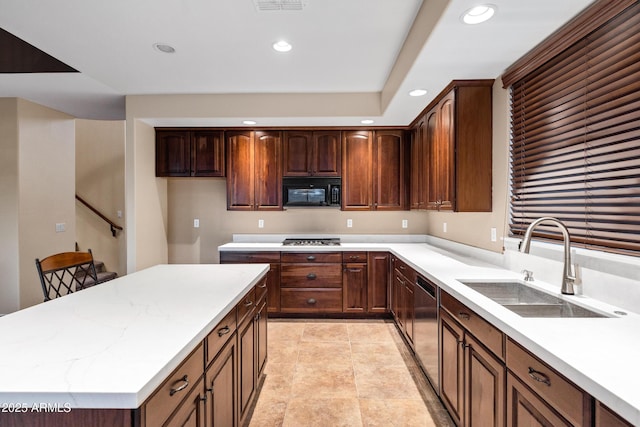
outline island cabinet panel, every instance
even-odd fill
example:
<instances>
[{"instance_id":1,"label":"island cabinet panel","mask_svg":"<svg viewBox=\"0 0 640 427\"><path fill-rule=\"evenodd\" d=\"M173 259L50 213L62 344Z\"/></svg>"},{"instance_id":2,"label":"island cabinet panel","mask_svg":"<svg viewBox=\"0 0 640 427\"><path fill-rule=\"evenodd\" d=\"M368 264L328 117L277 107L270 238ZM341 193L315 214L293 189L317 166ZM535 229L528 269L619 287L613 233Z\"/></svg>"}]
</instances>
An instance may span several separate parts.
<instances>
[{"instance_id":1,"label":"island cabinet panel","mask_svg":"<svg viewBox=\"0 0 640 427\"><path fill-rule=\"evenodd\" d=\"M97 427L134 427L139 425L138 421L139 415L136 410L112 409L85 409L75 408L68 412L62 410L59 412L43 412L29 411L25 413L21 412L10 412L0 413L0 426L5 427L84 427L88 426Z\"/></svg>"},{"instance_id":2,"label":"island cabinet panel","mask_svg":"<svg viewBox=\"0 0 640 427\"><path fill-rule=\"evenodd\" d=\"M164 426L167 427L205 427L205 403L206 399L204 394L203 383L203 379L201 378L191 391L184 401L167 422Z\"/></svg>"},{"instance_id":3,"label":"island cabinet panel","mask_svg":"<svg viewBox=\"0 0 640 427\"><path fill-rule=\"evenodd\" d=\"M561 425L587 426L591 425L593 398L556 371L520 346L512 340L508 338L506 350L507 367L517 380L511 382L513 388L508 391L508 418L511 426L524 413L538 413L544 416L546 407L559 415L564 421ZM532 396L522 391L522 384L534 394Z\"/></svg>"},{"instance_id":4,"label":"island cabinet panel","mask_svg":"<svg viewBox=\"0 0 640 427\"><path fill-rule=\"evenodd\" d=\"M228 336L226 344L216 356L212 363L207 369L205 375L205 388L207 393L206 410L207 427L233 427L238 425L238 402L236 397L238 390L238 365L237 344L235 330L232 335Z\"/></svg>"},{"instance_id":5,"label":"island cabinet panel","mask_svg":"<svg viewBox=\"0 0 640 427\"><path fill-rule=\"evenodd\" d=\"M185 360L180 366L173 371L169 376L147 401L142 405L142 416L143 424L147 426L159 426L164 424L172 414L178 410L184 401L186 406L194 404L184 400L199 383L198 392L202 391L202 384L200 380L203 374L204 354L204 347L201 343Z\"/></svg>"},{"instance_id":6,"label":"island cabinet panel","mask_svg":"<svg viewBox=\"0 0 640 427\"><path fill-rule=\"evenodd\" d=\"M288 177L299 176L338 177L341 173L341 132L328 130L316 131L291 130L283 132L283 175Z\"/></svg>"},{"instance_id":7,"label":"island cabinet panel","mask_svg":"<svg viewBox=\"0 0 640 427\"><path fill-rule=\"evenodd\" d=\"M156 176L177 177L193 176L198 177L225 177L225 153L224 132L220 130L156 129Z\"/></svg>"},{"instance_id":8,"label":"island cabinet panel","mask_svg":"<svg viewBox=\"0 0 640 427\"><path fill-rule=\"evenodd\" d=\"M239 415L240 425L244 425L252 399L256 390L257 382L258 378L257 373L257 361L255 335L256 333L256 323L253 318L254 308L239 326L238 331L238 345L239 359L238 363L239 373L239 379L238 383L239 387Z\"/></svg>"},{"instance_id":9,"label":"island cabinet panel","mask_svg":"<svg viewBox=\"0 0 640 427\"><path fill-rule=\"evenodd\" d=\"M632 427L632 424L628 422L623 419L609 408L598 401L596 401L595 410L595 427Z\"/></svg>"}]
</instances>

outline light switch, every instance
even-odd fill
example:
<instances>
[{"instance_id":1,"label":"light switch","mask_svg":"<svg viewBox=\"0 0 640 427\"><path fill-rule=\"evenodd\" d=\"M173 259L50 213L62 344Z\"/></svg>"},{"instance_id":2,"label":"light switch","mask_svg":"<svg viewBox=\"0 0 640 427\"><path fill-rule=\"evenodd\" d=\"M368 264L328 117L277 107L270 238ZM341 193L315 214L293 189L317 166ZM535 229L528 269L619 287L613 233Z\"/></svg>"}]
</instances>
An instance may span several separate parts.
<instances>
[{"instance_id":1,"label":"light switch","mask_svg":"<svg viewBox=\"0 0 640 427\"><path fill-rule=\"evenodd\" d=\"M496 242L497 240L497 232L496 228L491 228L491 240L492 242Z\"/></svg>"},{"instance_id":2,"label":"light switch","mask_svg":"<svg viewBox=\"0 0 640 427\"><path fill-rule=\"evenodd\" d=\"M408 228L408 220L404 219L402 221L402 228Z\"/></svg>"},{"instance_id":3,"label":"light switch","mask_svg":"<svg viewBox=\"0 0 640 427\"><path fill-rule=\"evenodd\" d=\"M55 231L58 232L65 232L66 230L66 223L56 223L55 226Z\"/></svg>"},{"instance_id":4,"label":"light switch","mask_svg":"<svg viewBox=\"0 0 640 427\"><path fill-rule=\"evenodd\" d=\"M263 219L259 219L258 222L258 227L260 228L264 228L264 221Z\"/></svg>"},{"instance_id":5,"label":"light switch","mask_svg":"<svg viewBox=\"0 0 640 427\"><path fill-rule=\"evenodd\" d=\"M347 228L352 228L353 224L353 223L352 219L347 219Z\"/></svg>"},{"instance_id":6,"label":"light switch","mask_svg":"<svg viewBox=\"0 0 640 427\"><path fill-rule=\"evenodd\" d=\"M447 224L445 221L443 224L443 232L446 233L447 231Z\"/></svg>"}]
</instances>

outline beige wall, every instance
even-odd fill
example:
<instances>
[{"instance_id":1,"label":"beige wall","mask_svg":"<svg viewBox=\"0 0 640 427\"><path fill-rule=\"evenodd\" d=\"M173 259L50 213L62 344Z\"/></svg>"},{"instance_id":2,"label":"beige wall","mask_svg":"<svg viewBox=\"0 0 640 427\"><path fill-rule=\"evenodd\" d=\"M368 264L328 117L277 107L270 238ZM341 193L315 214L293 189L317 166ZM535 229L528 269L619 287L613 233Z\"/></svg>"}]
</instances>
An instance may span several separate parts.
<instances>
[{"instance_id":1,"label":"beige wall","mask_svg":"<svg viewBox=\"0 0 640 427\"><path fill-rule=\"evenodd\" d=\"M75 123L76 127L76 193L117 225L124 226L124 158L125 121L102 121L77 119ZM91 249L95 258L105 263L106 268L121 275L126 273L126 256L125 240L122 232L118 232L114 238L107 223L81 203L76 201L76 239L80 250ZM120 210L121 217L117 217Z\"/></svg>"},{"instance_id":2,"label":"beige wall","mask_svg":"<svg viewBox=\"0 0 640 427\"><path fill-rule=\"evenodd\" d=\"M507 219L508 181L509 117L508 91L501 88L501 80L497 78L493 91L493 167L492 212L480 213L429 212L428 228L429 234L446 239L497 252L502 252L503 248L502 238L506 235ZM491 242L491 228L496 228L497 236L497 242ZM447 232L443 232L445 222L447 226Z\"/></svg>"},{"instance_id":3,"label":"beige wall","mask_svg":"<svg viewBox=\"0 0 640 427\"><path fill-rule=\"evenodd\" d=\"M226 180L222 178L169 178L168 183L168 221L169 263L215 263L219 261L217 247L232 240L232 234L296 234L426 234L427 220L427 213L410 211L392 212L344 212L337 209L292 209L283 211L253 212L226 211ZM194 228L192 222L196 218L200 220L200 228ZM346 228L347 219L353 219L353 228ZM407 219L409 227L405 229L401 227L403 219ZM264 228L258 228L258 219L264 219Z\"/></svg>"},{"instance_id":4,"label":"beige wall","mask_svg":"<svg viewBox=\"0 0 640 427\"><path fill-rule=\"evenodd\" d=\"M0 98L0 197L2 201L0 205L0 252L0 315L16 311L19 307L19 293L18 214L19 201L18 186L18 131L17 98Z\"/></svg>"},{"instance_id":5,"label":"beige wall","mask_svg":"<svg viewBox=\"0 0 640 427\"><path fill-rule=\"evenodd\" d=\"M17 105L18 127L19 215L18 228L19 232L18 243L20 295L20 307L24 308L42 302L43 296L34 260L59 252L73 251L75 246L75 125L73 117L18 98ZM66 232L56 232L55 223L65 223Z\"/></svg>"}]
</instances>

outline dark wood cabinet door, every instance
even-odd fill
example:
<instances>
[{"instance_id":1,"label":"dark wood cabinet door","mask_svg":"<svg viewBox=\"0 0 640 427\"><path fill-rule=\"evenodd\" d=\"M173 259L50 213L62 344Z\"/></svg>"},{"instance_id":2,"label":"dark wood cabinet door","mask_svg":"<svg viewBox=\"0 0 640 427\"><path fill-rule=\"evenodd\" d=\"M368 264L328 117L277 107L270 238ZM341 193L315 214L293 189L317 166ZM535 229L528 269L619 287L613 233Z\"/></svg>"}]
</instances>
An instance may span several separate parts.
<instances>
[{"instance_id":1,"label":"dark wood cabinet door","mask_svg":"<svg viewBox=\"0 0 640 427\"><path fill-rule=\"evenodd\" d=\"M267 329L268 316L267 303L266 299L263 299L258 302L258 308L256 316L256 333L257 371L257 375L256 382L265 368L268 354Z\"/></svg>"},{"instance_id":2,"label":"dark wood cabinet door","mask_svg":"<svg viewBox=\"0 0 640 427\"><path fill-rule=\"evenodd\" d=\"M162 177L175 176L190 176L191 172L191 139L189 131L156 131L156 176Z\"/></svg>"},{"instance_id":3,"label":"dark wood cabinet door","mask_svg":"<svg viewBox=\"0 0 640 427\"><path fill-rule=\"evenodd\" d=\"M282 149L281 144L281 132L277 131L256 131L254 137L255 151L255 200L254 205L256 210L282 210L282 184L281 153Z\"/></svg>"},{"instance_id":4,"label":"dark wood cabinet door","mask_svg":"<svg viewBox=\"0 0 640 427\"><path fill-rule=\"evenodd\" d=\"M192 168L191 175L196 176L221 177L225 176L225 147L223 131L194 131L192 134Z\"/></svg>"},{"instance_id":5,"label":"dark wood cabinet door","mask_svg":"<svg viewBox=\"0 0 640 427\"><path fill-rule=\"evenodd\" d=\"M343 287L343 312L349 312L364 313L366 310L367 296L367 265L360 263L348 263L343 265L343 275L342 279Z\"/></svg>"},{"instance_id":6,"label":"dark wood cabinet door","mask_svg":"<svg viewBox=\"0 0 640 427\"><path fill-rule=\"evenodd\" d=\"M427 186L426 194L427 200L427 208L437 210L439 206L440 196L438 184L439 180L439 170L437 166L438 152L437 137L437 109L435 108L428 112L426 116L425 147L427 152L426 156L428 160L426 177L427 176L426 182Z\"/></svg>"},{"instance_id":7,"label":"dark wood cabinet door","mask_svg":"<svg viewBox=\"0 0 640 427\"><path fill-rule=\"evenodd\" d=\"M405 333L412 348L413 346L414 331L415 317L415 306L414 308L415 300L414 294L415 290L414 287L415 287L414 283L408 280L405 280L404 295L403 300L404 308L403 313L405 318L404 327Z\"/></svg>"},{"instance_id":8,"label":"dark wood cabinet door","mask_svg":"<svg viewBox=\"0 0 640 427\"><path fill-rule=\"evenodd\" d=\"M196 385L172 416L168 422L163 425L166 427L205 427L205 408L204 410L205 399L203 395L203 382L201 378Z\"/></svg>"},{"instance_id":9,"label":"dark wood cabinet door","mask_svg":"<svg viewBox=\"0 0 640 427\"><path fill-rule=\"evenodd\" d=\"M407 155L404 134L403 130L390 130L386 131L376 131L373 147L373 210L402 210L407 208L407 184L408 178L405 163Z\"/></svg>"},{"instance_id":10,"label":"dark wood cabinet door","mask_svg":"<svg viewBox=\"0 0 640 427\"><path fill-rule=\"evenodd\" d=\"M280 278L281 264L270 264L270 269L267 275L267 309L269 313L276 313L280 312Z\"/></svg>"},{"instance_id":11,"label":"dark wood cabinet door","mask_svg":"<svg viewBox=\"0 0 640 427\"><path fill-rule=\"evenodd\" d=\"M372 167L371 163L372 151L372 136L370 131L350 131L343 132L342 151L342 210L370 210L372 201Z\"/></svg>"},{"instance_id":12,"label":"dark wood cabinet door","mask_svg":"<svg viewBox=\"0 0 640 427\"><path fill-rule=\"evenodd\" d=\"M255 337L256 331L256 323L254 317L254 312L246 317L244 322L240 326L238 330L238 346L239 360L238 365L239 371L238 375L239 393L239 414L240 425L244 425L245 419L248 413L247 410L249 407L255 391L257 383L257 360L256 341Z\"/></svg>"},{"instance_id":13,"label":"dark wood cabinet door","mask_svg":"<svg viewBox=\"0 0 640 427\"><path fill-rule=\"evenodd\" d=\"M312 136L313 147L311 161L311 172L313 176L332 177L337 177L341 175L341 131L328 131L314 131Z\"/></svg>"},{"instance_id":14,"label":"dark wood cabinet door","mask_svg":"<svg viewBox=\"0 0 640 427\"><path fill-rule=\"evenodd\" d=\"M460 427L463 415L464 393L463 371L464 365L464 355L463 350L464 330L460 325L448 316L444 310L440 310L440 337L441 343L440 358L441 387L440 396L444 404L455 423Z\"/></svg>"},{"instance_id":15,"label":"dark wood cabinet door","mask_svg":"<svg viewBox=\"0 0 640 427\"><path fill-rule=\"evenodd\" d=\"M368 270L367 297L368 301L366 310L370 313L386 313L389 309L389 289L388 284L390 280L390 254L386 252L369 252L368 257L368 262L367 266Z\"/></svg>"},{"instance_id":16,"label":"dark wood cabinet door","mask_svg":"<svg viewBox=\"0 0 640 427\"><path fill-rule=\"evenodd\" d=\"M254 168L254 154L253 133L249 131L235 131L227 133L226 138L227 164L227 208L230 210L254 210L255 179Z\"/></svg>"},{"instance_id":17,"label":"dark wood cabinet door","mask_svg":"<svg viewBox=\"0 0 640 427\"><path fill-rule=\"evenodd\" d=\"M453 191L454 187L455 166L454 161L454 142L455 138L454 117L454 90L438 104L438 111L437 115L438 125L438 130L436 138L436 142L437 148L436 153L437 157L436 161L437 177L438 180L436 185L438 198L440 202L438 210L452 210L454 197Z\"/></svg>"},{"instance_id":18,"label":"dark wood cabinet door","mask_svg":"<svg viewBox=\"0 0 640 427\"><path fill-rule=\"evenodd\" d=\"M426 115L419 122L412 135L411 143L410 186L410 205L411 209L427 209L428 172L429 168L428 154L429 136Z\"/></svg>"},{"instance_id":19,"label":"dark wood cabinet door","mask_svg":"<svg viewBox=\"0 0 640 427\"><path fill-rule=\"evenodd\" d=\"M551 408L541 399L509 372L507 375L507 427L552 427L571 426L574 425L567 421Z\"/></svg>"},{"instance_id":20,"label":"dark wood cabinet door","mask_svg":"<svg viewBox=\"0 0 640 427\"><path fill-rule=\"evenodd\" d=\"M599 401L596 401L595 410L595 427L632 427L632 424L622 419L621 417Z\"/></svg>"},{"instance_id":21,"label":"dark wood cabinet door","mask_svg":"<svg viewBox=\"0 0 640 427\"><path fill-rule=\"evenodd\" d=\"M505 380L506 370L502 363L497 359L471 336L467 334L465 338L465 399L464 426L470 426L479 425L491 427L505 427Z\"/></svg>"},{"instance_id":22,"label":"dark wood cabinet door","mask_svg":"<svg viewBox=\"0 0 640 427\"><path fill-rule=\"evenodd\" d=\"M236 338L234 335L222 349L215 358L211 365L207 370L205 376L205 386L207 393L206 409L207 427L234 427L238 425L237 421L238 411L236 398L238 389L237 368L237 351Z\"/></svg>"},{"instance_id":23,"label":"dark wood cabinet door","mask_svg":"<svg viewBox=\"0 0 640 427\"><path fill-rule=\"evenodd\" d=\"M285 131L283 134L283 176L308 176L312 174L312 159L313 143L311 131Z\"/></svg>"}]
</instances>

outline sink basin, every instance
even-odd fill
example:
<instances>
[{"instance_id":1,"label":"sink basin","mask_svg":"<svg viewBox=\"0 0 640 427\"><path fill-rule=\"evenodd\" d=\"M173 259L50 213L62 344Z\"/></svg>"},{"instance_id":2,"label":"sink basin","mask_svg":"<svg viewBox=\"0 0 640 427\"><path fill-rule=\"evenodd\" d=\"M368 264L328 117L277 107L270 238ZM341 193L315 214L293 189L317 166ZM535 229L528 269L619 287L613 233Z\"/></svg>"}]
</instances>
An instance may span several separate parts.
<instances>
[{"instance_id":1,"label":"sink basin","mask_svg":"<svg viewBox=\"0 0 640 427\"><path fill-rule=\"evenodd\" d=\"M519 315L523 317L571 318L584 317L607 317L607 316L572 303L537 289L528 286L518 282L467 282L463 281L462 283Z\"/></svg>"}]
</instances>

